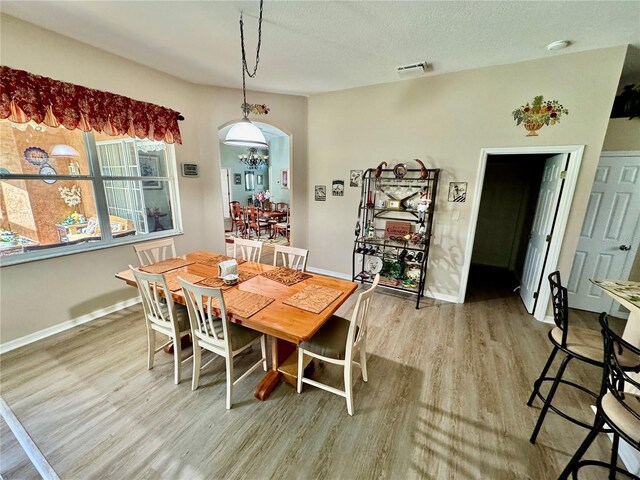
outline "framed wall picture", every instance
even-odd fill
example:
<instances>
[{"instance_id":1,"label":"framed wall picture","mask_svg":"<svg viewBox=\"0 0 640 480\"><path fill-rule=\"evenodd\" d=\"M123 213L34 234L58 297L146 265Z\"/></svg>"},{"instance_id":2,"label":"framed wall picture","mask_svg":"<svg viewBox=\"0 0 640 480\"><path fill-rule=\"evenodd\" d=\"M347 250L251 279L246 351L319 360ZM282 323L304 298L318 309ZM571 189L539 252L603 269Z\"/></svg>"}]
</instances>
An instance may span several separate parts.
<instances>
[{"instance_id":1,"label":"framed wall picture","mask_svg":"<svg viewBox=\"0 0 640 480\"><path fill-rule=\"evenodd\" d=\"M235 173L234 176L234 185L242 185L242 175L239 173Z\"/></svg>"},{"instance_id":2,"label":"framed wall picture","mask_svg":"<svg viewBox=\"0 0 640 480\"><path fill-rule=\"evenodd\" d=\"M255 187L254 186L254 173L250 171L246 171L244 172L245 184L245 191L253 191Z\"/></svg>"},{"instance_id":3,"label":"framed wall picture","mask_svg":"<svg viewBox=\"0 0 640 480\"><path fill-rule=\"evenodd\" d=\"M256 185L263 185L263 174L257 174L256 177Z\"/></svg>"},{"instance_id":4,"label":"framed wall picture","mask_svg":"<svg viewBox=\"0 0 640 480\"><path fill-rule=\"evenodd\" d=\"M282 169L280 172L280 185L282 189L289 189L289 169Z\"/></svg>"},{"instance_id":5,"label":"framed wall picture","mask_svg":"<svg viewBox=\"0 0 640 480\"><path fill-rule=\"evenodd\" d=\"M324 185L316 185L315 188L315 201L326 201L326 186Z\"/></svg>"},{"instance_id":6,"label":"framed wall picture","mask_svg":"<svg viewBox=\"0 0 640 480\"><path fill-rule=\"evenodd\" d=\"M159 177L159 160L157 156L149 154L139 156L140 170L140 175L143 177ZM161 189L162 186L159 180L144 180L142 183L143 189Z\"/></svg>"},{"instance_id":7,"label":"framed wall picture","mask_svg":"<svg viewBox=\"0 0 640 480\"><path fill-rule=\"evenodd\" d=\"M466 200L467 182L449 182L448 202L465 202Z\"/></svg>"},{"instance_id":8,"label":"framed wall picture","mask_svg":"<svg viewBox=\"0 0 640 480\"><path fill-rule=\"evenodd\" d=\"M332 183L332 195L335 196L343 196L344 194L344 181L342 180L334 180Z\"/></svg>"},{"instance_id":9,"label":"framed wall picture","mask_svg":"<svg viewBox=\"0 0 640 480\"><path fill-rule=\"evenodd\" d=\"M363 170L351 170L350 173L350 187L361 187L362 185Z\"/></svg>"}]
</instances>

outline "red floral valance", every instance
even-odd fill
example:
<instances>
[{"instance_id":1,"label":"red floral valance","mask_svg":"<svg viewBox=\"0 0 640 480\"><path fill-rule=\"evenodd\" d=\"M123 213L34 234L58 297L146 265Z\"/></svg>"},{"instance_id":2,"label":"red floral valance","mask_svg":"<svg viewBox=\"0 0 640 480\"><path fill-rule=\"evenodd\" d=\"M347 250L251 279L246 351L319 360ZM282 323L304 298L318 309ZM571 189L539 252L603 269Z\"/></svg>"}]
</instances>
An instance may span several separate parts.
<instances>
[{"instance_id":1,"label":"red floral valance","mask_svg":"<svg viewBox=\"0 0 640 480\"><path fill-rule=\"evenodd\" d=\"M68 129L79 129L86 132L93 130L112 136L124 134L134 137L163 141L167 143L182 143L178 123L179 113L170 109L115 94L92 89L10 68L5 66L0 66L0 119L8 119L17 123L25 123L31 121L53 127L63 126Z\"/></svg>"}]
</instances>

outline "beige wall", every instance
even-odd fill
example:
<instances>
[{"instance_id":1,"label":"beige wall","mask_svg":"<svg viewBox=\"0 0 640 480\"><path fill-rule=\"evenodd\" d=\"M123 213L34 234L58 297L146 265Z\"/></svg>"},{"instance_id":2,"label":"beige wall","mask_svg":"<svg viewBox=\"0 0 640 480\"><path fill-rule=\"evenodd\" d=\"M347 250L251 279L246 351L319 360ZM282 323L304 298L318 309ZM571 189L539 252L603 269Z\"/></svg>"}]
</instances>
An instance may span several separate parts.
<instances>
[{"instance_id":1,"label":"beige wall","mask_svg":"<svg viewBox=\"0 0 640 480\"><path fill-rule=\"evenodd\" d=\"M177 162L194 162L200 165L200 178L179 178L184 235L176 238L177 249L181 252L198 249L221 251L224 247L219 155L217 129L223 124L240 116L241 94L239 90L195 85L2 14L0 37L0 61L4 65L97 89L109 91L165 106L181 112L187 119L180 124L184 144L176 146ZM136 260L132 247L128 245L2 268L0 272L0 342L4 343L110 305L135 295L135 290L114 279L114 274ZM293 135L292 175L294 214L292 221L292 238L301 245L305 245L307 231L302 219L306 218L307 193L305 181L298 182L295 178L306 178L307 98L301 97L251 92L250 101L269 104L271 113L259 120L273 124Z\"/></svg>"},{"instance_id":2,"label":"beige wall","mask_svg":"<svg viewBox=\"0 0 640 480\"><path fill-rule=\"evenodd\" d=\"M618 118L616 119L610 119L605 138L603 147L603 151L636 151L640 152L640 118L635 118L631 120L627 118ZM640 248L637 253L629 275L629 280L636 281L640 281Z\"/></svg>"},{"instance_id":3,"label":"beige wall","mask_svg":"<svg viewBox=\"0 0 640 480\"><path fill-rule=\"evenodd\" d=\"M615 47L539 60L315 95L309 97L309 228L310 266L346 274L351 274L351 256L359 195L359 189L347 187L344 197L327 196L327 202L314 202L312 196L314 184L330 185L333 179L348 179L349 170L375 167L382 159L393 164L419 158L442 170L438 195L427 282L427 291L457 297L460 291L461 271L468 239L469 221L481 147L513 147L586 144L586 149L558 266L566 278L569 274L592 182L608 122L608 118L627 47ZM526 137L523 126L517 127L511 116L512 110L540 94L560 101L571 113L557 125L543 128L537 137ZM468 201L464 203L447 203L446 194L449 181L468 181ZM452 219L453 210L459 210L459 221Z\"/></svg>"}]
</instances>

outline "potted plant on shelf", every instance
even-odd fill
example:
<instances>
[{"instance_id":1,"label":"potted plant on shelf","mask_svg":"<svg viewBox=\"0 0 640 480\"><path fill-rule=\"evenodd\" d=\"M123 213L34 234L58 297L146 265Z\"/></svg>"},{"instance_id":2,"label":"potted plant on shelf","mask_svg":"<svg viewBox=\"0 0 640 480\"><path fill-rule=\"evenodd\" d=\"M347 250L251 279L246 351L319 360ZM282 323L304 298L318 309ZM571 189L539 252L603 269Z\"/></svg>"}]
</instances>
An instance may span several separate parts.
<instances>
[{"instance_id":1,"label":"potted plant on shelf","mask_svg":"<svg viewBox=\"0 0 640 480\"><path fill-rule=\"evenodd\" d=\"M544 126L554 125L559 122L562 115L568 115L568 110L556 100L544 100L544 96L540 95L535 97L531 105L527 103L512 112L513 117L517 125L523 124L524 128L529 132L526 136L539 136L536 132Z\"/></svg>"}]
</instances>

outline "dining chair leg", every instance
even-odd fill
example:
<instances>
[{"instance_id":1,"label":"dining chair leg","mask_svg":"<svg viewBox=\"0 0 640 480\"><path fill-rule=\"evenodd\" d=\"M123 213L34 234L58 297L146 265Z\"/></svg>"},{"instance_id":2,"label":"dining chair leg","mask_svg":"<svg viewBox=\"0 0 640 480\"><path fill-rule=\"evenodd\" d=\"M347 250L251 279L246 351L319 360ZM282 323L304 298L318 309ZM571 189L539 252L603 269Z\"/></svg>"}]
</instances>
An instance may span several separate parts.
<instances>
[{"instance_id":1,"label":"dining chair leg","mask_svg":"<svg viewBox=\"0 0 640 480\"><path fill-rule=\"evenodd\" d=\"M569 362L573 357L568 354L562 362L552 385L546 399L533 432L530 438L530 442L535 443L538 434L552 401L565 369Z\"/></svg>"},{"instance_id":2,"label":"dining chair leg","mask_svg":"<svg viewBox=\"0 0 640 480\"><path fill-rule=\"evenodd\" d=\"M260 341L261 346L261 350L263 370L266 372L268 367L267 368L267 363L266 342L266 336L262 334Z\"/></svg>"},{"instance_id":3,"label":"dining chair leg","mask_svg":"<svg viewBox=\"0 0 640 480\"><path fill-rule=\"evenodd\" d=\"M353 364L352 359L345 359L344 372L345 393L347 405L348 414L352 416L353 414L353 409L352 386L352 366Z\"/></svg>"},{"instance_id":4,"label":"dining chair leg","mask_svg":"<svg viewBox=\"0 0 640 480\"><path fill-rule=\"evenodd\" d=\"M362 376L364 382L368 382L368 377L366 359L366 345L365 338L363 338L360 347L360 361Z\"/></svg>"},{"instance_id":5,"label":"dining chair leg","mask_svg":"<svg viewBox=\"0 0 640 480\"><path fill-rule=\"evenodd\" d=\"M181 339L179 335L173 339L174 349L174 373L175 375L174 380L174 384L178 385L181 380L181 360L182 356L181 347Z\"/></svg>"},{"instance_id":6,"label":"dining chair leg","mask_svg":"<svg viewBox=\"0 0 640 480\"><path fill-rule=\"evenodd\" d=\"M198 388L201 364L201 348L198 339L193 334L193 362L192 385L192 390L194 391Z\"/></svg>"},{"instance_id":7,"label":"dining chair leg","mask_svg":"<svg viewBox=\"0 0 640 480\"><path fill-rule=\"evenodd\" d=\"M604 424L604 421L600 415L596 415L594 426L578 449L577 450L565 468L558 478L558 480L566 480L573 471L576 465L590 446L593 441L600 432Z\"/></svg>"},{"instance_id":8,"label":"dining chair leg","mask_svg":"<svg viewBox=\"0 0 640 480\"><path fill-rule=\"evenodd\" d=\"M558 351L558 347L554 347L538 379L534 383L534 388L529 399L527 403L528 406L532 406L535 399L539 391L543 379L546 375Z\"/></svg>"},{"instance_id":9,"label":"dining chair leg","mask_svg":"<svg viewBox=\"0 0 640 480\"><path fill-rule=\"evenodd\" d=\"M613 439L611 457L609 476L609 480L615 480L616 476L617 459L618 455L619 439L619 435L613 431Z\"/></svg>"},{"instance_id":10,"label":"dining chair leg","mask_svg":"<svg viewBox=\"0 0 640 480\"><path fill-rule=\"evenodd\" d=\"M233 383L233 357L230 352L229 355L225 358L226 368L227 393L226 398L226 408L230 410L232 405Z\"/></svg>"},{"instance_id":11,"label":"dining chair leg","mask_svg":"<svg viewBox=\"0 0 640 480\"><path fill-rule=\"evenodd\" d=\"M298 370L297 375L298 373L297 380L297 393L301 393L302 389L303 368L304 358L304 353L302 349L303 348L298 347Z\"/></svg>"},{"instance_id":12,"label":"dining chair leg","mask_svg":"<svg viewBox=\"0 0 640 480\"><path fill-rule=\"evenodd\" d=\"M154 365L155 352L156 346L156 338L155 331L148 326L147 325L148 341L148 370L152 369Z\"/></svg>"}]
</instances>

